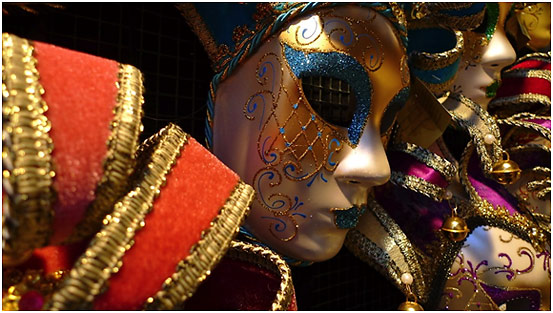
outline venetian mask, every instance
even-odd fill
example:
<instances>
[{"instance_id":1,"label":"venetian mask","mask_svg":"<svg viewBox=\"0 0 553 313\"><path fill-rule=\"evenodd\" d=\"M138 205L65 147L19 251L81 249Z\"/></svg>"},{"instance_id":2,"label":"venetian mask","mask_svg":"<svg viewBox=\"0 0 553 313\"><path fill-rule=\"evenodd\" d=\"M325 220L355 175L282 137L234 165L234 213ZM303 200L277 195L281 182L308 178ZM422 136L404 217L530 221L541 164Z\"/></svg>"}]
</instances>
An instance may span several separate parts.
<instances>
[{"instance_id":1,"label":"venetian mask","mask_svg":"<svg viewBox=\"0 0 553 313\"><path fill-rule=\"evenodd\" d=\"M500 75L503 68L515 61L516 54L506 35L504 26L511 4L506 3L492 4L488 5L486 21L477 29L472 31L464 31L463 35L465 42L465 49L456 79L452 87L452 91L460 93L469 98L486 109L488 104L495 95L495 91L499 83Z\"/></svg>"},{"instance_id":2,"label":"venetian mask","mask_svg":"<svg viewBox=\"0 0 553 313\"><path fill-rule=\"evenodd\" d=\"M466 240L451 269L449 278L446 283L440 308L459 310L536 310L541 309L550 310L550 251L537 252L532 245L510 233L497 227L479 227L473 231ZM465 67L461 67L454 87L485 109L494 95L493 90L485 89L493 80L498 81L501 69L515 61L515 52L507 38L503 26L511 4L500 3L495 33L490 24L490 6L488 6L488 22L485 33L481 35L476 31L464 32L468 51L464 54ZM536 211L550 215L550 201L532 203L537 206ZM514 193L519 193L515 188L526 185L528 179L521 179L519 183L506 187ZM486 46L484 36L489 32L494 35ZM503 303L499 308L496 303Z\"/></svg>"},{"instance_id":3,"label":"venetian mask","mask_svg":"<svg viewBox=\"0 0 553 313\"><path fill-rule=\"evenodd\" d=\"M323 9L299 18L262 44L257 51L237 67L232 74L218 86L215 96L215 111L213 121L213 152L256 190L256 197L244 227L259 240L284 255L295 259L309 261L322 261L333 257L341 248L347 231L356 224L360 214L364 212L369 188L385 183L391 174L384 149L382 135L387 132L408 94L409 74L404 47L396 29L388 19L373 9L347 5L329 9Z\"/></svg>"}]
</instances>

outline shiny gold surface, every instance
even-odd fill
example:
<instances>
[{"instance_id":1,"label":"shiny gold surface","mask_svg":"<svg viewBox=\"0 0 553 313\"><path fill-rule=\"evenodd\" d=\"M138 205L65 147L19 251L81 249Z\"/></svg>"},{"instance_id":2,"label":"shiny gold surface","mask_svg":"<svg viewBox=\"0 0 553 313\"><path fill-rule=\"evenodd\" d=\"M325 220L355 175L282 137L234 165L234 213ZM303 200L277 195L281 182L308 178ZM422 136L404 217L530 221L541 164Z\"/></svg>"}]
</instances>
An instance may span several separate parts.
<instances>
[{"instance_id":1,"label":"shiny gold surface","mask_svg":"<svg viewBox=\"0 0 553 313\"><path fill-rule=\"evenodd\" d=\"M424 311L424 310L421 305L416 302L409 301L405 301L399 305L397 310L402 311Z\"/></svg>"},{"instance_id":2,"label":"shiny gold surface","mask_svg":"<svg viewBox=\"0 0 553 313\"><path fill-rule=\"evenodd\" d=\"M504 152L503 159L497 162L494 166L491 173L498 182L504 185L508 185L513 183L517 181L520 177L521 173L521 169L519 167L517 163L510 159L508 152Z\"/></svg>"},{"instance_id":3,"label":"shiny gold surface","mask_svg":"<svg viewBox=\"0 0 553 313\"><path fill-rule=\"evenodd\" d=\"M467 237L469 230L465 220L457 216L449 216L443 223L441 230L445 232L448 238L455 242L458 242L463 240Z\"/></svg>"}]
</instances>

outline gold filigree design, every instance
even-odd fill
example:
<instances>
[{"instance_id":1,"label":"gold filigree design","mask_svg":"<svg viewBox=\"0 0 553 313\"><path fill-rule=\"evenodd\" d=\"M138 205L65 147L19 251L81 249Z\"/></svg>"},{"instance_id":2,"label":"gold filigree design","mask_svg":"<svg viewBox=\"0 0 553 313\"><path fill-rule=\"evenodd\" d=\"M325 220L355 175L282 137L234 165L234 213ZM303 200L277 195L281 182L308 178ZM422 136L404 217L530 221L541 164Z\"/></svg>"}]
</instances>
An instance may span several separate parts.
<instances>
[{"instance_id":1,"label":"gold filigree design","mask_svg":"<svg viewBox=\"0 0 553 313\"><path fill-rule=\"evenodd\" d=\"M40 294L33 295L36 297L39 296L43 299L48 299L68 272L62 269L44 276L43 270L30 269L24 272L15 268L10 268L3 271L3 283L2 306L2 311L17 311L21 309L30 309L28 308L20 308L19 304L21 299L28 292L36 292Z\"/></svg>"},{"instance_id":2,"label":"gold filigree design","mask_svg":"<svg viewBox=\"0 0 553 313\"><path fill-rule=\"evenodd\" d=\"M47 245L51 232L51 224L54 214L52 206L55 198L52 182L54 175L52 155L53 143L48 133L52 127L45 114L49 108L41 96L45 92L39 81L39 74L36 68L37 61L33 56L34 49L29 41L3 32L2 37L2 91L3 95L2 114L3 119L2 130L2 168L3 191L7 194L2 216L2 227L3 231L2 242L3 258L11 258L14 262L29 254L32 249Z\"/></svg>"},{"instance_id":3,"label":"gold filigree design","mask_svg":"<svg viewBox=\"0 0 553 313\"><path fill-rule=\"evenodd\" d=\"M483 221L482 224L499 227L513 233L519 237L524 239L531 243L534 248L539 252L544 251L547 244L548 238L540 227L530 219L523 215L516 212L512 214L504 207L500 206L495 206L480 196L468 178L468 163L471 156L474 151L474 143L469 143L463 154L461 161L461 172L460 177L466 192L469 194L472 209L468 217L477 219Z\"/></svg>"},{"instance_id":4,"label":"gold filigree design","mask_svg":"<svg viewBox=\"0 0 553 313\"><path fill-rule=\"evenodd\" d=\"M291 271L288 265L278 254L267 248L250 243L246 243L241 241L236 240L231 242L231 246L228 251L227 256L231 258L255 264L265 269L270 271L279 276L281 281L279 285L279 288L271 305L271 311L279 311L288 310L294 293Z\"/></svg>"},{"instance_id":5,"label":"gold filigree design","mask_svg":"<svg viewBox=\"0 0 553 313\"><path fill-rule=\"evenodd\" d=\"M549 70L526 69L525 69L510 69L506 71L505 71L503 75L503 79L508 78L538 78L546 80L550 82L551 82L551 71Z\"/></svg>"},{"instance_id":6,"label":"gold filigree design","mask_svg":"<svg viewBox=\"0 0 553 313\"><path fill-rule=\"evenodd\" d=\"M462 32L458 31L455 31L456 41L456 45L451 49L446 51L433 53L421 51L411 53L412 64L417 67L426 70L436 70L448 66L452 64L459 59L464 48L464 41Z\"/></svg>"},{"instance_id":7,"label":"gold filigree design","mask_svg":"<svg viewBox=\"0 0 553 313\"><path fill-rule=\"evenodd\" d=\"M211 271L224 255L233 237L238 233L239 227L243 222L254 196L254 191L252 187L240 181L232 192L218 215L211 223L210 228L202 232L201 239L191 249L190 255L184 260L178 263L176 272L164 282L162 289L148 299L143 308L150 310L168 310L173 309L192 295L200 284L207 278ZM277 304L284 302L283 297L287 295L286 290L277 294ZM278 266L279 270L286 271L281 265L285 262L281 260ZM285 283L291 285L291 278ZM231 247L238 247L234 243ZM268 256L272 260L276 258Z\"/></svg>"},{"instance_id":8,"label":"gold filigree design","mask_svg":"<svg viewBox=\"0 0 553 313\"><path fill-rule=\"evenodd\" d=\"M435 154L428 150L414 144L406 142L396 142L388 148L391 151L397 151L404 152L412 156L419 161L439 172L445 177L448 182L449 182L456 176L457 170L456 166L440 156Z\"/></svg>"},{"instance_id":9,"label":"gold filigree design","mask_svg":"<svg viewBox=\"0 0 553 313\"><path fill-rule=\"evenodd\" d=\"M430 183L422 178L415 176L409 175L396 171L392 171L391 174L390 181L396 185L400 186L407 189L420 193L440 203L444 198L446 191L446 189Z\"/></svg>"},{"instance_id":10,"label":"gold filigree design","mask_svg":"<svg viewBox=\"0 0 553 313\"><path fill-rule=\"evenodd\" d=\"M104 218L102 228L91 241L86 251L77 261L69 273L67 278L61 285L59 290L55 292L45 307L49 310L60 310L91 309L94 298L103 291L109 278L113 273L117 273L122 265L122 257L134 244L133 238L137 231L145 226L144 218L151 211L155 198L160 194L160 189L165 182L165 178L172 168L180 152L188 142L188 135L175 125L170 124L142 144L137 153L138 157L138 164L135 173L142 173L147 169L147 174L141 177L137 174L139 180L134 187L123 199L116 203L112 212Z\"/></svg>"},{"instance_id":11,"label":"gold filigree design","mask_svg":"<svg viewBox=\"0 0 553 313\"><path fill-rule=\"evenodd\" d=\"M96 198L87 209L84 218L75 229L74 233L66 241L73 242L81 240L97 232L102 227L102 220L111 210L116 201L120 198L127 189L128 178L134 168L135 160L134 155L138 146L138 138L142 128L141 120L143 113L142 106L144 102L143 94L144 90L142 73L136 68L130 65L120 64L117 84L118 90L113 120L111 124L111 133L106 144L108 148L103 167L104 173L95 190Z\"/></svg>"}]
</instances>

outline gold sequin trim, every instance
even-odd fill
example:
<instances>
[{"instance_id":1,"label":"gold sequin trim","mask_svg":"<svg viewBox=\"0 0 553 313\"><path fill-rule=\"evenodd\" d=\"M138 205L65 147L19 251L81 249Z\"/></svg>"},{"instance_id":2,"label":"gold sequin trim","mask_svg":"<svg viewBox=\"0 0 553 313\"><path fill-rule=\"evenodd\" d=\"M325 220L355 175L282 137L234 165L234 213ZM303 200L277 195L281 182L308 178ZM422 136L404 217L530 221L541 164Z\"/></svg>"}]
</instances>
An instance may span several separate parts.
<instances>
[{"instance_id":1,"label":"gold sequin trim","mask_svg":"<svg viewBox=\"0 0 553 313\"><path fill-rule=\"evenodd\" d=\"M461 180L466 191L469 195L472 209L469 215L470 218L480 220L479 224L499 227L513 233L519 237L531 243L538 252L542 252L548 244L549 236L546 236L539 226L523 215L518 213L511 214L505 207L499 206L495 207L489 202L480 197L476 190L468 178L468 163L471 156L474 151L474 143L469 143L463 154L461 161Z\"/></svg>"},{"instance_id":2,"label":"gold sequin trim","mask_svg":"<svg viewBox=\"0 0 553 313\"><path fill-rule=\"evenodd\" d=\"M451 94L447 100L443 104L452 116L455 121L463 128L468 131L476 147L485 175L488 175L492 170L493 165L501 158L503 150L501 146L501 134L495 120L487 111L483 110L480 106L464 96L460 94ZM484 137L488 134L494 135L495 139L493 143L488 145L484 141Z\"/></svg>"},{"instance_id":3,"label":"gold sequin trim","mask_svg":"<svg viewBox=\"0 0 553 313\"><path fill-rule=\"evenodd\" d=\"M528 93L507 97L498 98L489 103L489 107L494 108L505 105L516 105L526 103L533 103L542 104L548 107L552 106L551 105L551 100L549 96L540 94Z\"/></svg>"},{"instance_id":4,"label":"gold sequin trim","mask_svg":"<svg viewBox=\"0 0 553 313\"><path fill-rule=\"evenodd\" d=\"M136 68L130 65L120 64L117 84L118 90L113 120L111 124L111 134L106 143L108 148L106 157L103 165L104 173L95 191L96 198L87 209L84 218L75 229L74 233L68 238L66 242L74 242L90 236L98 231L102 225L102 220L112 209L114 204L127 190L128 179L135 165L135 159L134 155L138 146L138 138L142 129L141 120L143 113L142 106L144 102L143 94L144 90L142 73Z\"/></svg>"},{"instance_id":5,"label":"gold sequin trim","mask_svg":"<svg viewBox=\"0 0 553 313\"><path fill-rule=\"evenodd\" d=\"M476 14L474 14L469 16L461 17L454 16L437 12L430 15L436 23L443 25L447 25L449 27L453 29L466 30L475 28L482 23L486 10L482 10Z\"/></svg>"},{"instance_id":6,"label":"gold sequin trim","mask_svg":"<svg viewBox=\"0 0 553 313\"><path fill-rule=\"evenodd\" d=\"M202 43L204 48L208 54L212 64L215 64L218 60L220 58L219 53L220 52L216 43L200 15L197 11L193 3L184 3L176 5L177 8L185 18L186 21L190 27L198 37Z\"/></svg>"},{"instance_id":7,"label":"gold sequin trim","mask_svg":"<svg viewBox=\"0 0 553 313\"><path fill-rule=\"evenodd\" d=\"M29 41L3 32L2 37L2 90L3 94L2 115L2 169L3 191L8 199L4 203L2 218L2 243L3 257L17 260L29 254L31 250L46 245L51 234L50 226L54 215L52 206L56 196L51 182L55 176L52 157L53 143L48 133L52 127L45 114L49 108L41 96L45 92L39 81L39 74L36 68L37 61L33 56L34 49Z\"/></svg>"},{"instance_id":8,"label":"gold sequin trim","mask_svg":"<svg viewBox=\"0 0 553 313\"><path fill-rule=\"evenodd\" d=\"M46 309L51 310L66 310L91 309L94 298L105 290L107 281L113 273L117 273L122 265L122 257L134 244L133 237L138 230L145 226L144 219L152 208L154 200L160 193L160 189L165 182L165 178L173 166L180 152L188 142L188 135L175 125L171 124L166 127L143 143L139 150L142 154L136 153L139 157L136 172L139 179L133 189L120 201L115 204L113 212L105 217L103 221L104 225L92 240L84 254L79 258L70 272L68 277L47 304Z\"/></svg>"},{"instance_id":9,"label":"gold sequin trim","mask_svg":"<svg viewBox=\"0 0 553 313\"><path fill-rule=\"evenodd\" d=\"M546 80L550 82L551 82L551 71L547 70L525 69L510 69L503 74L503 79L508 78L538 78Z\"/></svg>"},{"instance_id":10,"label":"gold sequin trim","mask_svg":"<svg viewBox=\"0 0 553 313\"><path fill-rule=\"evenodd\" d=\"M546 52L548 53L538 52L530 53L519 58L511 67L513 66L529 59L537 59L544 62L551 63L551 51Z\"/></svg>"},{"instance_id":11,"label":"gold sequin trim","mask_svg":"<svg viewBox=\"0 0 553 313\"><path fill-rule=\"evenodd\" d=\"M447 51L434 53L424 52L413 52L410 57L413 65L424 70L434 70L443 68L448 66L452 64L459 59L463 50L464 46L464 41L462 32L458 31L455 31L456 41L456 45L451 49Z\"/></svg>"},{"instance_id":12,"label":"gold sequin trim","mask_svg":"<svg viewBox=\"0 0 553 313\"><path fill-rule=\"evenodd\" d=\"M414 279L413 282L413 288L418 297L424 301L427 290L421 268L416 256L414 249L406 235L403 232L399 226L374 199L369 199L367 206L369 210L371 210L377 218L380 224L385 228L387 232L393 239L396 244L399 248L409 268L410 272Z\"/></svg>"},{"instance_id":13,"label":"gold sequin trim","mask_svg":"<svg viewBox=\"0 0 553 313\"><path fill-rule=\"evenodd\" d=\"M288 310L294 293L291 271L287 263L275 252L267 248L255 244L239 241L232 241L231 246L227 254L228 257L255 264L279 276L281 283L271 306L271 311L283 311Z\"/></svg>"},{"instance_id":14,"label":"gold sequin trim","mask_svg":"<svg viewBox=\"0 0 553 313\"><path fill-rule=\"evenodd\" d=\"M445 177L449 183L456 175L457 170L455 166L445 159L436 154L435 154L428 150L414 144L406 142L397 142L387 149L391 151L398 151L406 153L412 156L419 161L439 172Z\"/></svg>"},{"instance_id":15,"label":"gold sequin trim","mask_svg":"<svg viewBox=\"0 0 553 313\"><path fill-rule=\"evenodd\" d=\"M391 174L390 181L396 185L400 186L407 189L420 193L440 203L444 198L447 189L442 188L431 183L421 178L414 176L405 174L400 172L392 171Z\"/></svg>"},{"instance_id":16,"label":"gold sequin trim","mask_svg":"<svg viewBox=\"0 0 553 313\"><path fill-rule=\"evenodd\" d=\"M191 297L197 288L207 277L223 256L232 239L237 233L248 211L254 196L254 191L252 187L240 181L224 205L219 214L211 224L211 227L203 232L200 240L191 249L190 256L178 263L176 272L169 278L164 283L161 290L157 292L154 296L147 299L144 308L148 310L168 310L173 309L179 304ZM279 293L277 296L280 302L283 295Z\"/></svg>"}]
</instances>

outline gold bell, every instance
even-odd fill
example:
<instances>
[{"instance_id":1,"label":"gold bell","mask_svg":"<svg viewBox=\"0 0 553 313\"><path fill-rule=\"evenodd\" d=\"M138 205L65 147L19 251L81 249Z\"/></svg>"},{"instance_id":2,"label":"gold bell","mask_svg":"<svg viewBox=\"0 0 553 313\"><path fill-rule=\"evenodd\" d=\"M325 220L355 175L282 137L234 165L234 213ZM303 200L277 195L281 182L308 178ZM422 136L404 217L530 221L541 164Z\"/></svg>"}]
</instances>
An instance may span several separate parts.
<instances>
[{"instance_id":1,"label":"gold bell","mask_svg":"<svg viewBox=\"0 0 553 313\"><path fill-rule=\"evenodd\" d=\"M521 175L521 171L517 163L511 160L508 153L504 150L502 160L498 161L493 167L491 173L499 184L507 185L511 184L515 182L519 179Z\"/></svg>"},{"instance_id":2,"label":"gold bell","mask_svg":"<svg viewBox=\"0 0 553 313\"><path fill-rule=\"evenodd\" d=\"M448 238L455 242L458 242L463 240L467 237L469 230L465 220L459 217L454 215L447 218L442 225L441 230L445 232Z\"/></svg>"},{"instance_id":3,"label":"gold bell","mask_svg":"<svg viewBox=\"0 0 553 313\"><path fill-rule=\"evenodd\" d=\"M424 311L424 310L421 305L420 305L416 302L410 301L406 301L402 303L401 303L398 308L399 311Z\"/></svg>"}]
</instances>

